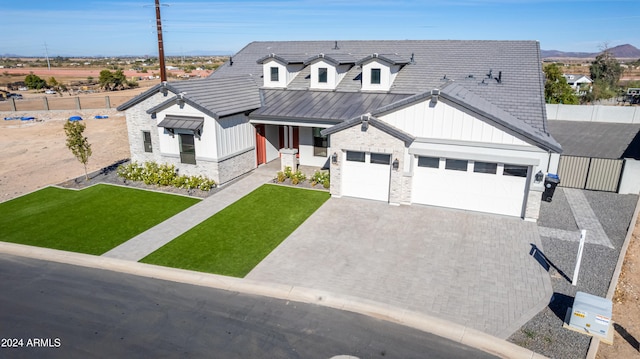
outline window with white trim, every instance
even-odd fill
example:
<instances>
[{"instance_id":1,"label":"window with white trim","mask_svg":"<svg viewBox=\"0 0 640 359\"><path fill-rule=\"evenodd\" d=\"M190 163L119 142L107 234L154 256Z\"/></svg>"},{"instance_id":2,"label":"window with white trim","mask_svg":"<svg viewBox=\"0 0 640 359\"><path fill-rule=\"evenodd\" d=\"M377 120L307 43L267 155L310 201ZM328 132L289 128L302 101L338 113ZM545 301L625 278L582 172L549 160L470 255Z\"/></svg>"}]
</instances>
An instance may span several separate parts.
<instances>
[{"instance_id":1,"label":"window with white trim","mask_svg":"<svg viewBox=\"0 0 640 359\"><path fill-rule=\"evenodd\" d=\"M277 67L271 67L270 70L270 80L273 82L278 82L279 80L279 68Z\"/></svg>"},{"instance_id":2,"label":"window with white trim","mask_svg":"<svg viewBox=\"0 0 640 359\"><path fill-rule=\"evenodd\" d=\"M440 158L434 157L427 157L419 156L418 159L418 167L433 168L437 169L439 166Z\"/></svg>"},{"instance_id":3,"label":"window with white trim","mask_svg":"<svg viewBox=\"0 0 640 359\"><path fill-rule=\"evenodd\" d=\"M493 163L476 161L474 163L474 172L477 173L496 174L497 172L497 163Z\"/></svg>"},{"instance_id":4,"label":"window with white trim","mask_svg":"<svg viewBox=\"0 0 640 359\"><path fill-rule=\"evenodd\" d=\"M320 67L319 69L318 67L318 82L321 83L327 83L328 81L328 68L324 67Z\"/></svg>"},{"instance_id":5,"label":"window with white trim","mask_svg":"<svg viewBox=\"0 0 640 359\"><path fill-rule=\"evenodd\" d=\"M347 151L346 154L346 159L347 161L360 162L365 162L365 152Z\"/></svg>"},{"instance_id":6,"label":"window with white trim","mask_svg":"<svg viewBox=\"0 0 640 359\"><path fill-rule=\"evenodd\" d=\"M528 166L514 165L508 164L504 164L503 175L508 176L523 177L527 177L528 171Z\"/></svg>"},{"instance_id":7,"label":"window with white trim","mask_svg":"<svg viewBox=\"0 0 640 359\"><path fill-rule=\"evenodd\" d=\"M370 163L374 164L378 164L389 165L391 162L391 155L389 154L375 153L371 153L370 156Z\"/></svg>"},{"instance_id":8,"label":"window with white trim","mask_svg":"<svg viewBox=\"0 0 640 359\"><path fill-rule=\"evenodd\" d=\"M147 152L153 152L152 148L151 135L150 131L143 131L143 137L144 151Z\"/></svg>"},{"instance_id":9,"label":"window with white trim","mask_svg":"<svg viewBox=\"0 0 640 359\"><path fill-rule=\"evenodd\" d=\"M371 84L381 84L381 69L379 68L372 68L371 71Z\"/></svg>"},{"instance_id":10,"label":"window with white trim","mask_svg":"<svg viewBox=\"0 0 640 359\"><path fill-rule=\"evenodd\" d=\"M328 137L320 134L322 128L316 128L312 128L313 140L314 156L327 157Z\"/></svg>"},{"instance_id":11,"label":"window with white trim","mask_svg":"<svg viewBox=\"0 0 640 359\"><path fill-rule=\"evenodd\" d=\"M445 165L445 169L448 170L463 171L467 171L468 164L468 160L450 159L446 159Z\"/></svg>"}]
</instances>

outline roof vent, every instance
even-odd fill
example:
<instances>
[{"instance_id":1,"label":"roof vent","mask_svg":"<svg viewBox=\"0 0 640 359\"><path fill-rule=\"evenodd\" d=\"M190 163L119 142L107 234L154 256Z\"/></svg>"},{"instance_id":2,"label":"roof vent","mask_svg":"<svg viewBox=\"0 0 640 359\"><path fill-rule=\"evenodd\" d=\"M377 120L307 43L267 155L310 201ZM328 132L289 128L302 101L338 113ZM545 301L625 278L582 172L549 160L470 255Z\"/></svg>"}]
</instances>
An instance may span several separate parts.
<instances>
[{"instance_id":1,"label":"roof vent","mask_svg":"<svg viewBox=\"0 0 640 359\"><path fill-rule=\"evenodd\" d=\"M333 50L337 50L339 49L338 42L339 41L335 41L334 47Z\"/></svg>"},{"instance_id":2,"label":"roof vent","mask_svg":"<svg viewBox=\"0 0 640 359\"><path fill-rule=\"evenodd\" d=\"M229 61L229 66L233 66L233 58L231 55Z\"/></svg>"},{"instance_id":3,"label":"roof vent","mask_svg":"<svg viewBox=\"0 0 640 359\"><path fill-rule=\"evenodd\" d=\"M487 78L492 78L492 69L490 69L488 75L487 73Z\"/></svg>"},{"instance_id":4,"label":"roof vent","mask_svg":"<svg viewBox=\"0 0 640 359\"><path fill-rule=\"evenodd\" d=\"M497 84L501 84L502 72L503 71L499 71L498 76L496 79L496 81L499 83Z\"/></svg>"},{"instance_id":5,"label":"roof vent","mask_svg":"<svg viewBox=\"0 0 640 359\"><path fill-rule=\"evenodd\" d=\"M414 56L414 52L413 54L412 52L410 60L410 64L415 64Z\"/></svg>"}]
</instances>

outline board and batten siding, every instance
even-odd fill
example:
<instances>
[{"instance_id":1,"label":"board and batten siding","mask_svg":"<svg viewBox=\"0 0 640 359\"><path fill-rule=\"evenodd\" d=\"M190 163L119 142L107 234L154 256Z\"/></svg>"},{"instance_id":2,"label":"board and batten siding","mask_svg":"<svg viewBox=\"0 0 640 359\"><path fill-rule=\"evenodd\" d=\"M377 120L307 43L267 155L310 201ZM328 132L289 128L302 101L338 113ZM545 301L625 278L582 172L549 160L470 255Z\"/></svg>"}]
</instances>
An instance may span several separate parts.
<instances>
[{"instance_id":1,"label":"board and batten siding","mask_svg":"<svg viewBox=\"0 0 640 359\"><path fill-rule=\"evenodd\" d=\"M218 159L226 157L251 148L255 147L255 128L249 122L248 117L242 114L237 114L218 119L215 123L216 131L216 143Z\"/></svg>"},{"instance_id":2,"label":"board and batten siding","mask_svg":"<svg viewBox=\"0 0 640 359\"><path fill-rule=\"evenodd\" d=\"M162 111L157 113L156 120L156 126L167 116L187 116L191 117L204 118L204 122L200 138L196 136L195 140L196 158L218 158L217 148L215 144L216 136L216 132L215 119L186 104L182 108L178 105L173 105ZM159 135L160 151L163 155L170 155L179 156L180 152L179 141L179 136L175 135L173 136L163 128L157 127ZM178 130L175 134L184 132Z\"/></svg>"},{"instance_id":3,"label":"board and batten siding","mask_svg":"<svg viewBox=\"0 0 640 359\"><path fill-rule=\"evenodd\" d=\"M442 102L437 103L435 107L430 107L430 101L426 100L378 117L386 122L400 129L417 137L480 142L513 145L533 146L491 125Z\"/></svg>"}]
</instances>

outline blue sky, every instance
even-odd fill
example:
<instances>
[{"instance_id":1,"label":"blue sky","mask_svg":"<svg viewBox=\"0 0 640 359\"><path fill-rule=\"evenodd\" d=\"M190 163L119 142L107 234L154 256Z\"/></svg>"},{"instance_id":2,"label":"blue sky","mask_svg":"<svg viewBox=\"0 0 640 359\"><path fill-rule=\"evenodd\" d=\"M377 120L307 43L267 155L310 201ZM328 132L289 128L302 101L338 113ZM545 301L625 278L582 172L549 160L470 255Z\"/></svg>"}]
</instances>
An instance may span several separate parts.
<instances>
[{"instance_id":1,"label":"blue sky","mask_svg":"<svg viewBox=\"0 0 640 359\"><path fill-rule=\"evenodd\" d=\"M596 52L606 43L609 47L629 43L640 48L640 0L601 1L583 0L370 0L308 0L248 1L166 0L161 7L165 53L169 55L192 54L196 52L234 54L250 41L269 40L473 39L504 40L539 40L543 50ZM91 0L0 0L0 17L4 34L0 39L0 54L16 54L28 56L45 56L45 45L49 56L80 56L157 55L154 0L131 1L123 0L95 1Z\"/></svg>"}]
</instances>

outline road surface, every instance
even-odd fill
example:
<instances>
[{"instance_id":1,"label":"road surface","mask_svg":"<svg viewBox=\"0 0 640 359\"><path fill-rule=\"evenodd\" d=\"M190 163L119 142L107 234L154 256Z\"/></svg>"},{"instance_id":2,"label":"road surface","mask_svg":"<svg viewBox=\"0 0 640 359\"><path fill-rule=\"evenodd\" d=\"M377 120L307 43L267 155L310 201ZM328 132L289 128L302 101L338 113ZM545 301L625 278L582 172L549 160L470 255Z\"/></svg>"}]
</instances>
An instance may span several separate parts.
<instances>
[{"instance_id":1,"label":"road surface","mask_svg":"<svg viewBox=\"0 0 640 359\"><path fill-rule=\"evenodd\" d=\"M0 357L5 358L142 358L167 358L180 357L203 358L328 358L339 356L350 356L358 358L496 358L488 354L420 331L357 314L314 305L248 295L100 270L0 254Z\"/></svg>"}]
</instances>

